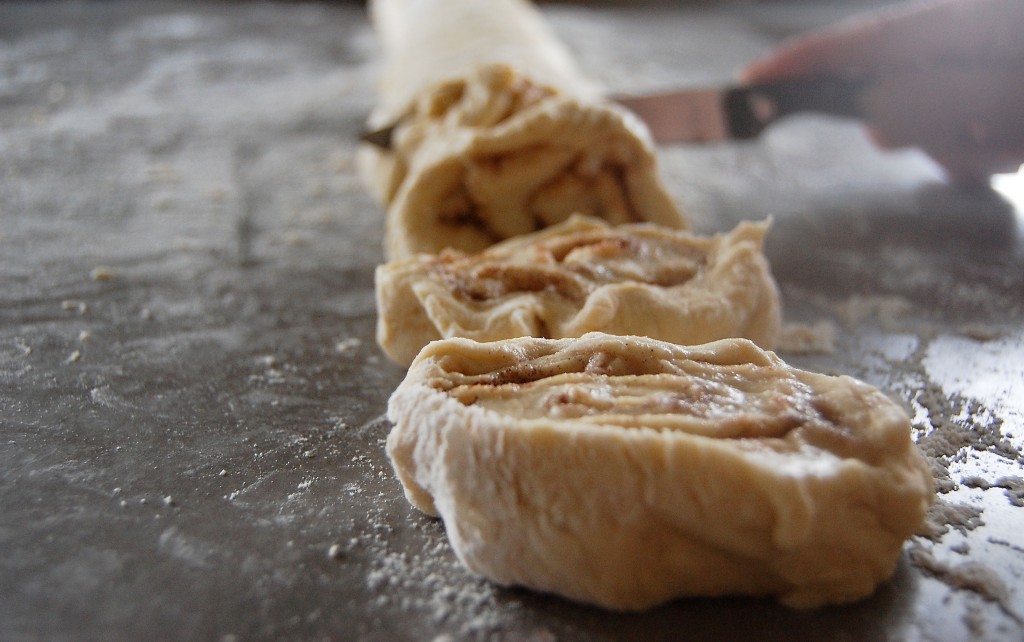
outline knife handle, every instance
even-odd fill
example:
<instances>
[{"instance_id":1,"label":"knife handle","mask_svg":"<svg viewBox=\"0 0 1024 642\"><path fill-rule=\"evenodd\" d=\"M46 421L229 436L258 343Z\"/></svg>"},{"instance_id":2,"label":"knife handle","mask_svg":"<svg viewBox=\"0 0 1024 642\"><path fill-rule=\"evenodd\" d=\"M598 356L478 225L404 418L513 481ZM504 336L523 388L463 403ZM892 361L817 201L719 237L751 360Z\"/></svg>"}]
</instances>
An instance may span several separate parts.
<instances>
[{"instance_id":1,"label":"knife handle","mask_svg":"<svg viewBox=\"0 0 1024 642\"><path fill-rule=\"evenodd\" d=\"M726 120L731 133L735 138L746 139L758 136L769 124L786 115L805 111L821 112L839 116L858 118L863 116L861 96L868 83L862 78L853 78L837 76L824 76L807 79L736 87L727 90L723 96L723 106Z\"/></svg>"}]
</instances>

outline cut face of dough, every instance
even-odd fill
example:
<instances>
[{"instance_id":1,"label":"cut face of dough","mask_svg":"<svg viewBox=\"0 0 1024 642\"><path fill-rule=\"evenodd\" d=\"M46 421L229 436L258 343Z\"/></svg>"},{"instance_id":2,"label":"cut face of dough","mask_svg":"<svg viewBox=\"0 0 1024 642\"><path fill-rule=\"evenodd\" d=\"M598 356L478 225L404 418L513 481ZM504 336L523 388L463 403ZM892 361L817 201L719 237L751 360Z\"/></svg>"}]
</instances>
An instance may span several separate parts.
<instances>
[{"instance_id":1,"label":"cut face of dough","mask_svg":"<svg viewBox=\"0 0 1024 642\"><path fill-rule=\"evenodd\" d=\"M398 123L390 150L363 148L360 160L362 176L387 209L385 250L389 258L403 258L419 252L434 253L448 247L473 253L502 240L560 222L576 211L618 223L649 221L676 229L689 226L660 181L650 135L636 115L599 97L531 4L522 0L378 0L370 5L385 54L379 104L369 120L370 129Z\"/></svg>"},{"instance_id":2,"label":"cut face of dough","mask_svg":"<svg viewBox=\"0 0 1024 642\"><path fill-rule=\"evenodd\" d=\"M454 250L393 261L378 268L376 275L378 311L377 339L387 354L399 364L408 365L423 346L435 339L457 337L488 341L527 336L554 338L577 337L592 331L648 336L687 345L731 337L748 338L771 349L779 332L781 315L778 292L760 248L768 224L743 223L727 234L707 238L646 223L613 227L598 219L575 216L568 221L536 233L504 241L472 256Z\"/></svg>"},{"instance_id":3,"label":"cut face of dough","mask_svg":"<svg viewBox=\"0 0 1024 642\"><path fill-rule=\"evenodd\" d=\"M520 585L615 609L644 609L680 596L774 595L789 606L806 607L861 599L893 573L904 539L916 530L933 498L931 474L912 442L907 414L878 390L848 377L832 377L793 369L747 340L731 339L688 348L649 339L593 333L579 339L552 340L525 338L483 344L460 338L435 342L423 349L389 403L388 417L395 423L386 447L409 500L422 511L443 517L455 553L470 570L503 584Z\"/></svg>"},{"instance_id":4,"label":"cut face of dough","mask_svg":"<svg viewBox=\"0 0 1024 642\"><path fill-rule=\"evenodd\" d=\"M517 235L533 232L564 220L574 212L600 217L616 224L647 221L678 229L688 226L658 179L653 149L643 125L634 116L611 105L562 95L556 88L538 85L508 66L490 66L432 89L417 103L396 131L393 151L384 153L388 162L374 178L386 207L386 251L392 259L449 248L472 252Z\"/></svg>"}]
</instances>

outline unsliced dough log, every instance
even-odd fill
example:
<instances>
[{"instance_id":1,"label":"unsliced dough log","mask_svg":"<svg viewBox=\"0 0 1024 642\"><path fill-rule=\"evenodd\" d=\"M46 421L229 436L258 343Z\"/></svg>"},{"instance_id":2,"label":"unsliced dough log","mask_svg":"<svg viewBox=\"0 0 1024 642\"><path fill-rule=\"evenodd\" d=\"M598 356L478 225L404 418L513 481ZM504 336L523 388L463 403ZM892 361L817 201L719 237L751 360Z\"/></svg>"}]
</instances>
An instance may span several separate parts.
<instances>
[{"instance_id":1,"label":"unsliced dough log","mask_svg":"<svg viewBox=\"0 0 1024 642\"><path fill-rule=\"evenodd\" d=\"M592 331L645 336L682 344L694 344L732 337L749 338L764 348L772 348L779 332L781 314L778 292L760 248L768 224L743 223L729 233L708 238L645 223L613 227L598 219L575 216L569 220L536 233L506 240L472 256L454 250L393 261L376 269L377 340L390 357L406 367L426 344L439 338L462 337L484 342L526 336L553 338L578 337Z\"/></svg>"},{"instance_id":2,"label":"unsliced dough log","mask_svg":"<svg viewBox=\"0 0 1024 642\"><path fill-rule=\"evenodd\" d=\"M390 152L364 146L359 163L365 180L387 209L385 250L392 259L449 247L476 252L498 241L560 222L575 212L602 217L614 223L648 221L675 228L688 226L659 179L649 132L633 114L603 99L575 68L571 58L532 5L525 0L377 0L371 3L372 17L383 47L384 59L378 106L369 119L370 129L398 122Z\"/></svg>"},{"instance_id":3,"label":"unsliced dough log","mask_svg":"<svg viewBox=\"0 0 1024 642\"><path fill-rule=\"evenodd\" d=\"M485 344L457 338L434 342L424 349L389 402L388 416L395 424L386 447L409 500L421 510L442 517L455 552L469 569L503 584L520 585L615 609L643 609L680 596L773 595L794 608L846 602L865 597L893 573L904 539L916 530L933 498L931 473L911 440L909 419L900 407L874 388L848 377L830 377L789 368L775 355L739 338L688 348L642 338L593 334L577 339L551 340L524 338Z\"/></svg>"}]
</instances>

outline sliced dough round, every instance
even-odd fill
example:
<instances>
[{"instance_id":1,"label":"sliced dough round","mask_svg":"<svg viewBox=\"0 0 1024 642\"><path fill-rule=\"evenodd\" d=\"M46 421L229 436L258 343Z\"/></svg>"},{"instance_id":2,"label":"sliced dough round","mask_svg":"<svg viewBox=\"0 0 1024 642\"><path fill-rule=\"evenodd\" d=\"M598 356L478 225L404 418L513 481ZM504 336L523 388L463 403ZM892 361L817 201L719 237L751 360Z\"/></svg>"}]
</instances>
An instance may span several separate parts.
<instances>
[{"instance_id":1,"label":"sliced dough round","mask_svg":"<svg viewBox=\"0 0 1024 642\"><path fill-rule=\"evenodd\" d=\"M576 211L618 223L648 221L679 229L688 225L660 181L649 132L634 114L599 97L593 86L577 71L570 57L531 4L522 0L378 0L372 4L374 21L385 51L379 102L368 124L372 128L398 123L390 151L364 147L360 160L362 175L387 209L385 250L391 259L449 248L475 252L503 239L530 232L561 221Z\"/></svg>"},{"instance_id":2,"label":"sliced dough round","mask_svg":"<svg viewBox=\"0 0 1024 642\"><path fill-rule=\"evenodd\" d=\"M377 338L385 353L406 367L427 342L441 338L458 337L489 341L526 336L553 338L578 337L592 331L645 336L687 345L731 337L748 338L770 349L778 336L781 314L778 292L761 249L767 223L743 223L729 233L707 238L646 223L613 227L598 219L575 216L568 221L533 234L506 240L474 255L449 250L437 255L420 255L379 266L376 275L378 317Z\"/></svg>"},{"instance_id":3,"label":"sliced dough round","mask_svg":"<svg viewBox=\"0 0 1024 642\"><path fill-rule=\"evenodd\" d=\"M732 339L689 348L648 339L592 333L580 339L552 340L525 338L489 343L450 338L426 346L389 402L388 417L395 423L386 447L409 500L420 510L443 518L454 552L470 570L503 584L520 585L615 609L643 609L680 596L774 595L789 606L806 607L861 599L893 573L904 539L916 530L933 498L931 473L910 438L910 421L900 407L874 388L848 377L833 377L797 370L746 340Z\"/></svg>"}]
</instances>

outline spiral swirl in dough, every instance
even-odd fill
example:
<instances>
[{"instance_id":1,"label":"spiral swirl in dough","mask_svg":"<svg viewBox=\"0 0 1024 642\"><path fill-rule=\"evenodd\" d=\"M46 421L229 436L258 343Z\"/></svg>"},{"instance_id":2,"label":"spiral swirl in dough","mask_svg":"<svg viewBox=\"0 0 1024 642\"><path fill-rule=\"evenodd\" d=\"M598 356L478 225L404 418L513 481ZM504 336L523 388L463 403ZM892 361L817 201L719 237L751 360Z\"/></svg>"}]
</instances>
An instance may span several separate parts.
<instances>
[{"instance_id":1,"label":"spiral swirl in dough","mask_svg":"<svg viewBox=\"0 0 1024 642\"><path fill-rule=\"evenodd\" d=\"M532 234L504 241L474 255L449 250L437 255L423 254L379 266L376 276L378 342L392 359L406 367L424 345L435 339L457 337L486 341L528 336L551 338L579 337L590 331L646 336L687 345L732 337L748 338L764 348L772 348L780 329L781 309L778 292L761 249L767 223L742 223L729 233L706 237L649 224L611 226L599 219L574 216L569 221Z\"/></svg>"}]
</instances>

